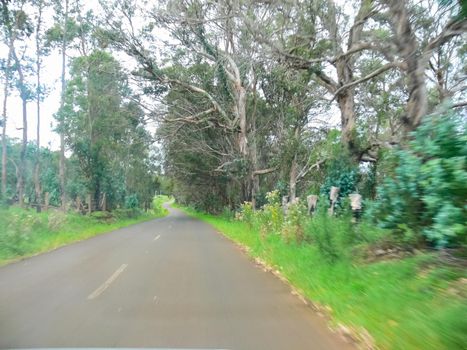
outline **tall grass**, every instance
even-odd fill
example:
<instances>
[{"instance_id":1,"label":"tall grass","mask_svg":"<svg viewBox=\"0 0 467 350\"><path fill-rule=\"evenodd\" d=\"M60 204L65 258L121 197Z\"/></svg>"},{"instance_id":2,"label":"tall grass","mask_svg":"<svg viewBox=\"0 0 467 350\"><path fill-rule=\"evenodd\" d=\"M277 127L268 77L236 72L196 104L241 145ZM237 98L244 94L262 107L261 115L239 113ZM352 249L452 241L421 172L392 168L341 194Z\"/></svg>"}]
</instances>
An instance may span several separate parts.
<instances>
[{"instance_id":1,"label":"tall grass","mask_svg":"<svg viewBox=\"0 0 467 350\"><path fill-rule=\"evenodd\" d=\"M189 214L211 224L229 238L249 248L249 255L260 258L281 272L288 281L312 301L326 307L330 314L334 325L343 324L357 332L369 331L377 347L382 349L413 350L465 349L467 342L467 287L465 270L442 263L436 253L422 252L403 257L370 262L365 259L363 253L384 237L384 232L364 222L357 225L351 224L349 218L331 218L326 215L318 215L305 223L305 242L287 241L280 233L262 235L259 226L225 217L220 217L188 210Z\"/></svg>"},{"instance_id":2,"label":"tall grass","mask_svg":"<svg viewBox=\"0 0 467 350\"><path fill-rule=\"evenodd\" d=\"M156 196L153 202L153 208L146 213L139 210L117 210L111 213L101 212L95 212L90 215L82 215L73 212L63 213L59 211L52 211L37 213L33 210L22 209L17 207L11 207L7 209L0 209L0 266L20 258L51 250L64 245L100 234L112 231L116 229L167 215L167 210L161 205L169 199L164 196Z\"/></svg>"}]
</instances>

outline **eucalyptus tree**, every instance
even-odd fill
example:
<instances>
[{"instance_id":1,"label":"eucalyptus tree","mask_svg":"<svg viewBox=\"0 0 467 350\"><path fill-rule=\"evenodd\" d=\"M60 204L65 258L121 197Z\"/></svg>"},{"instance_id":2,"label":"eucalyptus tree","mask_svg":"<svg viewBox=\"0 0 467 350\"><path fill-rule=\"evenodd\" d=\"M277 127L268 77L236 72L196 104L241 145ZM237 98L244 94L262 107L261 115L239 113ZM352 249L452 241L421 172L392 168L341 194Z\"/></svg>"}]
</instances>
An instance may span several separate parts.
<instances>
[{"instance_id":1,"label":"eucalyptus tree","mask_svg":"<svg viewBox=\"0 0 467 350\"><path fill-rule=\"evenodd\" d=\"M316 159L310 156L318 135L324 133L327 128L327 120L319 121L320 118L326 118L326 114L322 106L325 101L322 97L325 93L321 87L313 83L310 72L291 70L287 66L271 64L264 68L260 78L261 91L264 95L265 103L270 106L271 120L274 124L273 136L277 139L276 151L276 162L280 171L288 184L289 200L293 201L297 194L297 184L307 176L309 172L324 163L326 159Z\"/></svg>"},{"instance_id":2,"label":"eucalyptus tree","mask_svg":"<svg viewBox=\"0 0 467 350\"><path fill-rule=\"evenodd\" d=\"M6 134L7 126L7 114L8 98L10 93L13 68L12 65L12 47L14 44L14 39L16 38L10 36L8 31L2 28L3 39L6 43L8 47L8 52L6 60L2 62L3 82L3 90L2 113L2 160L1 189L2 199L6 199L7 181L7 138ZM9 14L5 12L5 7L2 7L2 15L5 16ZM4 3L3 6L6 6Z\"/></svg>"},{"instance_id":3,"label":"eucalyptus tree","mask_svg":"<svg viewBox=\"0 0 467 350\"><path fill-rule=\"evenodd\" d=\"M112 57L103 51L94 51L88 55L74 58L71 67L71 78L67 84L66 95L63 108L59 112L66 144L79 160L81 170L87 180L88 189L95 201L99 202L103 187L108 179L108 158L104 154L111 151L113 146L112 137L118 125L119 107L121 102L122 80L118 66Z\"/></svg>"},{"instance_id":4,"label":"eucalyptus tree","mask_svg":"<svg viewBox=\"0 0 467 350\"><path fill-rule=\"evenodd\" d=\"M435 1L414 2L410 1L383 1L361 0L352 2L352 6L343 3L338 5L331 0L310 0L308 1L273 1L266 4L261 2L251 4L247 2L239 7L237 13L257 39L270 54L288 62L292 67L312 72L316 82L328 90L329 95L337 102L341 115L342 142L357 160L374 160L374 152L368 154L368 148L360 146L358 135L359 118L356 113L356 88L365 82L396 72L404 86L407 103L399 121L406 131L414 130L427 110L427 100L425 75L429 60L434 52L454 38L465 33L465 17L459 16L460 7L455 1L446 7ZM438 23L425 31L419 27L415 28L414 23L421 18L426 18L425 22ZM360 64L369 59L380 61L371 70L359 71Z\"/></svg>"},{"instance_id":5,"label":"eucalyptus tree","mask_svg":"<svg viewBox=\"0 0 467 350\"><path fill-rule=\"evenodd\" d=\"M256 118L254 104L257 88L256 70L261 58L252 42L251 35L234 16L234 3L229 1L214 3L207 1L170 1L164 6L152 10L138 8L137 4L130 1L119 1L112 5L104 4L108 15L107 21L112 33L112 39L118 48L122 49L137 60L141 68L139 75L157 85L185 91L185 95L180 95L181 100L189 95L196 95L198 103L181 115L171 119L171 123L192 125L196 123L208 127L222 128L229 139L230 148L228 152L218 149L210 152L223 153L213 171L228 177L232 169L243 168L240 178L236 179L241 183L243 198L255 201L260 176L276 170L273 166L264 168L258 164L255 129ZM202 65L213 75L213 89L208 90L187 74L182 80L178 73L187 65ZM168 60L163 62L154 46L160 28L170 35ZM148 25L138 31L134 24L134 16L143 16ZM169 63L183 56L184 62L169 69ZM127 18L126 23L114 18ZM174 42L179 44L180 50L175 48ZM118 12L122 16L114 16Z\"/></svg>"},{"instance_id":6,"label":"eucalyptus tree","mask_svg":"<svg viewBox=\"0 0 467 350\"><path fill-rule=\"evenodd\" d=\"M47 32L47 37L48 45L52 47L59 47L61 51L61 87L60 110L64 107L66 83L67 50L71 41L76 37L76 32L74 29L74 23L70 17L70 0L55 0L53 3L55 11L55 23ZM65 139L63 129L63 122L59 120L58 130L60 137L60 151L59 172L61 199L61 206L62 210L66 210L66 170L65 166L66 162L65 155Z\"/></svg>"},{"instance_id":7,"label":"eucalyptus tree","mask_svg":"<svg viewBox=\"0 0 467 350\"><path fill-rule=\"evenodd\" d=\"M44 95L44 88L41 81L41 76L43 60L43 56L47 53L47 49L45 45L44 20L44 11L47 5L44 0L37 0L33 3L37 12L36 12L34 20L35 24L35 30L36 58L35 66L36 72L36 92L35 90L37 120L36 133L36 141L37 149L34 171L35 202L37 205L37 209L40 210L41 198L40 165L40 143L41 111L41 105Z\"/></svg>"},{"instance_id":8,"label":"eucalyptus tree","mask_svg":"<svg viewBox=\"0 0 467 350\"><path fill-rule=\"evenodd\" d=\"M17 194L20 206L24 206L24 194L26 166L26 154L28 139L27 133L28 129L27 102L32 99L32 93L27 81L26 72L28 63L25 61L24 52L27 46L26 39L31 35L33 30L29 16L24 10L26 3L26 0L15 2L2 2L2 14L3 24L5 28L6 35L9 39L10 43L9 49L11 53L11 58L14 63L14 68L18 75L16 84L22 103L22 141L20 161L18 166L19 172L17 188L18 192ZM19 40L22 40L21 55L14 43Z\"/></svg>"}]
</instances>

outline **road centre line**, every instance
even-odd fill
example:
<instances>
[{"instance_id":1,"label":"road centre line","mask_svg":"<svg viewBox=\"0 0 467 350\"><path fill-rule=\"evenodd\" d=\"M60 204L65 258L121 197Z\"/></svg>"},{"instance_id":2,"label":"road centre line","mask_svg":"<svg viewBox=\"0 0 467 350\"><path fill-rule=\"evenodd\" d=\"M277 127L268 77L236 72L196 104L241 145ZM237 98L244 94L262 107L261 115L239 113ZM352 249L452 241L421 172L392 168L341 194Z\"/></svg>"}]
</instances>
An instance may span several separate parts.
<instances>
[{"instance_id":1,"label":"road centre line","mask_svg":"<svg viewBox=\"0 0 467 350\"><path fill-rule=\"evenodd\" d=\"M110 285L113 281L115 281L118 276L125 270L128 265L126 264L122 264L104 283L87 297L88 301L96 298L106 290Z\"/></svg>"}]
</instances>

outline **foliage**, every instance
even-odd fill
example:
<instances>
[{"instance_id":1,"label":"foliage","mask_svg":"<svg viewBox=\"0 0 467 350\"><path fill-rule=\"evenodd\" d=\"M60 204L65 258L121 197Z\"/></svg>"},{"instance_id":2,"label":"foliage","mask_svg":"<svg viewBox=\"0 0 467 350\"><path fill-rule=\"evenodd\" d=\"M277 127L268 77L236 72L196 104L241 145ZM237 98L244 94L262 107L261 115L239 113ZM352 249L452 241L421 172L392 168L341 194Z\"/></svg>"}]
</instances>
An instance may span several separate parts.
<instances>
[{"instance_id":1,"label":"foliage","mask_svg":"<svg viewBox=\"0 0 467 350\"><path fill-rule=\"evenodd\" d=\"M280 233L282 225L284 221L284 217L283 210L281 203L280 193L277 189L266 194L267 204L264 205L261 210L256 213L259 219L258 222L261 227L263 234L276 233Z\"/></svg>"},{"instance_id":2,"label":"foliage","mask_svg":"<svg viewBox=\"0 0 467 350\"><path fill-rule=\"evenodd\" d=\"M290 242L294 241L299 244L303 242L304 238L304 226L307 222L307 209L302 201L297 203L290 203L287 209L286 215L281 228L281 233L284 238L286 242Z\"/></svg>"},{"instance_id":3,"label":"foliage","mask_svg":"<svg viewBox=\"0 0 467 350\"><path fill-rule=\"evenodd\" d=\"M136 194L132 194L125 197L125 208L128 209L134 209L138 207L139 205L139 203L138 198Z\"/></svg>"},{"instance_id":4,"label":"foliage","mask_svg":"<svg viewBox=\"0 0 467 350\"><path fill-rule=\"evenodd\" d=\"M339 194L337 204L340 208L344 207L343 202L351 193L355 192L359 178L359 171L355 164L352 163L351 158L346 152L341 149L339 154L329 161L326 168L326 177L321 187L320 192L326 199L329 199L330 190L332 186L339 188Z\"/></svg>"},{"instance_id":5,"label":"foliage","mask_svg":"<svg viewBox=\"0 0 467 350\"><path fill-rule=\"evenodd\" d=\"M168 214L168 210L163 206L164 203L168 203L170 201L174 202L173 201L173 197L171 200L168 196L164 195L158 195L153 198L152 207L152 211L154 215L159 216L164 216Z\"/></svg>"},{"instance_id":6,"label":"foliage","mask_svg":"<svg viewBox=\"0 0 467 350\"><path fill-rule=\"evenodd\" d=\"M347 217L331 217L323 210L318 210L311 220L307 221L306 232L307 240L316 246L323 257L330 263L334 263L339 260L348 260L352 245L356 240L354 229L349 218Z\"/></svg>"},{"instance_id":7,"label":"foliage","mask_svg":"<svg viewBox=\"0 0 467 350\"><path fill-rule=\"evenodd\" d=\"M382 227L391 228L397 233L405 235L412 230L417 234L422 234L427 241L438 247L443 247L451 245L465 244L467 232L465 221L467 214L465 203L467 195L467 189L465 185L467 181L467 131L465 121L462 117L453 113L427 116L420 127L413 134L407 148L397 151L398 164L396 168L394 177L386 179L384 185L380 187L374 213L376 214Z\"/></svg>"},{"instance_id":8,"label":"foliage","mask_svg":"<svg viewBox=\"0 0 467 350\"><path fill-rule=\"evenodd\" d=\"M167 197L155 197L154 202L154 209L144 214L139 210L129 210L122 209L111 212L93 212L91 216L77 214L73 212L65 213L53 210L47 212L37 213L33 210L22 209L14 206L7 209L0 208L0 227L5 228L0 231L0 265L19 258L28 256L43 252L77 241L89 238L98 234L109 232L122 227L149 220L167 215L167 210L162 207L161 203L167 201Z\"/></svg>"},{"instance_id":9,"label":"foliage","mask_svg":"<svg viewBox=\"0 0 467 350\"><path fill-rule=\"evenodd\" d=\"M255 214L251 202L244 202L244 203L240 205L239 211L237 212L236 219L242 221L246 222L249 226L253 226L254 214Z\"/></svg>"},{"instance_id":10,"label":"foliage","mask_svg":"<svg viewBox=\"0 0 467 350\"><path fill-rule=\"evenodd\" d=\"M383 232L367 222L359 223L353 230L349 229L350 223L348 218L333 218L317 214L306 228L307 241L311 236L311 244L288 244L277 235L268 235L265 240L258 229L238 220L226 220L220 217L187 210L189 214L207 222L231 239L249 248L247 253L259 258L278 271L298 290L323 312L331 314L334 324L343 324L357 333L363 328L371 334L377 347L382 349L403 350L425 349L430 350L447 350L461 348L466 341L464 315L467 311L465 281L467 277L465 269L440 264L437 254L424 253L400 259L388 260L372 263L363 262L355 250L359 245L369 243L380 238ZM329 248L319 249L316 240L327 235L331 244Z\"/></svg>"}]
</instances>

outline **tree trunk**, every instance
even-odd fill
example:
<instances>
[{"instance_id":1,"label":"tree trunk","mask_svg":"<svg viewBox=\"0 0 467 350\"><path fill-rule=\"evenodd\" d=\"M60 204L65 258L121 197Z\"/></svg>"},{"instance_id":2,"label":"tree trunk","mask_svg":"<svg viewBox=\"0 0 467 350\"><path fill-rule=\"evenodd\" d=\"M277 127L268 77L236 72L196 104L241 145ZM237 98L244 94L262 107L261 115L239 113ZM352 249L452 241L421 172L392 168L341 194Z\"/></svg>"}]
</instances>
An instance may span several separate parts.
<instances>
[{"instance_id":1,"label":"tree trunk","mask_svg":"<svg viewBox=\"0 0 467 350\"><path fill-rule=\"evenodd\" d=\"M246 91L244 87L239 84L236 87L236 96L237 100L236 103L237 115L239 119L239 126L240 128L238 144L239 146L239 151L241 155L246 157L248 154L247 124L246 109Z\"/></svg>"},{"instance_id":2,"label":"tree trunk","mask_svg":"<svg viewBox=\"0 0 467 350\"><path fill-rule=\"evenodd\" d=\"M358 158L360 153L355 139L356 118L354 107L354 88L350 87L338 93L336 97L341 114L341 131L342 129L341 140L343 145L349 152L351 156ZM354 52L353 54L344 56L337 59L335 63L337 79L337 84L333 84L325 83L324 86L332 93L340 87L347 85L353 81L353 73L356 61L360 54ZM351 50L354 44L358 43L361 39L364 23L369 10L368 1L362 0L360 3L359 9L349 33L346 46L347 50ZM337 19L337 12L333 0L328 0L328 5L330 9L329 16L325 19L325 25L328 29L330 33L330 38L335 45L335 55L340 55L344 53L340 42L342 39L338 34L339 25Z\"/></svg>"},{"instance_id":3,"label":"tree trunk","mask_svg":"<svg viewBox=\"0 0 467 350\"><path fill-rule=\"evenodd\" d=\"M15 62L16 68L19 78L19 85L20 95L22 102L22 117L23 121L22 136L22 142L20 154L19 174L18 183L18 194L19 204L22 208L24 205L24 191L25 181L24 179L26 167L26 154L28 138L27 137L27 104L28 94L25 83L26 84L21 63L16 53L14 46L12 48L12 56Z\"/></svg>"},{"instance_id":4,"label":"tree trunk","mask_svg":"<svg viewBox=\"0 0 467 350\"><path fill-rule=\"evenodd\" d=\"M406 113L402 118L402 122L407 132L414 130L419 124L422 118L427 112L428 102L425 75L425 66L424 57L419 51L419 46L412 28L408 12L406 8L405 2L397 0L388 1L390 15L395 34L396 43L399 54L407 65L406 73L409 96L406 109Z\"/></svg>"},{"instance_id":5,"label":"tree trunk","mask_svg":"<svg viewBox=\"0 0 467 350\"><path fill-rule=\"evenodd\" d=\"M292 202L295 200L296 196L296 189L298 170L297 157L296 153L292 160L292 161L289 174L289 201Z\"/></svg>"},{"instance_id":6,"label":"tree trunk","mask_svg":"<svg viewBox=\"0 0 467 350\"><path fill-rule=\"evenodd\" d=\"M3 200L5 200L6 194L7 170L7 144L6 139L7 117L7 104L9 92L10 76L10 68L12 57L12 47L14 41L10 40L8 57L6 65L5 74L3 102L2 117L2 160L1 189L1 193Z\"/></svg>"},{"instance_id":7,"label":"tree trunk","mask_svg":"<svg viewBox=\"0 0 467 350\"><path fill-rule=\"evenodd\" d=\"M41 197L40 170L40 125L41 117L40 119L41 105L41 48L40 35L42 20L42 15L43 3L41 0L38 5L38 16L36 30L36 71L37 76L36 99L37 124L36 135L36 142L37 146L34 173L35 196L35 200L37 211L40 212L41 210Z\"/></svg>"},{"instance_id":8,"label":"tree trunk","mask_svg":"<svg viewBox=\"0 0 467 350\"><path fill-rule=\"evenodd\" d=\"M60 150L59 173L60 186L61 198L61 207L62 211L66 211L66 193L65 189L66 185L65 174L66 171L65 166L65 146L63 124L64 124L62 118L60 121ZM61 87L61 98L60 109L63 110L65 99L66 82L65 78L66 70L66 48L67 44L66 39L66 31L68 19L68 10L69 0L65 0L65 10L63 27L62 50L62 64Z\"/></svg>"},{"instance_id":9,"label":"tree trunk","mask_svg":"<svg viewBox=\"0 0 467 350\"><path fill-rule=\"evenodd\" d=\"M27 137L27 101L26 96L22 96L22 113L23 123L22 142L20 154L20 167L18 183L18 189L19 205L24 208L24 198L25 178L24 180L26 169L26 154L28 138ZM20 84L24 84L21 81ZM22 81L22 78L19 79Z\"/></svg>"},{"instance_id":10,"label":"tree trunk","mask_svg":"<svg viewBox=\"0 0 467 350\"><path fill-rule=\"evenodd\" d=\"M344 91L338 95L337 100L341 113L341 127L342 131L341 137L342 143L346 149L350 152L351 155L356 155L358 152L357 146L355 140L356 133L355 130L356 124L354 108L354 93L352 88L351 88Z\"/></svg>"}]
</instances>

